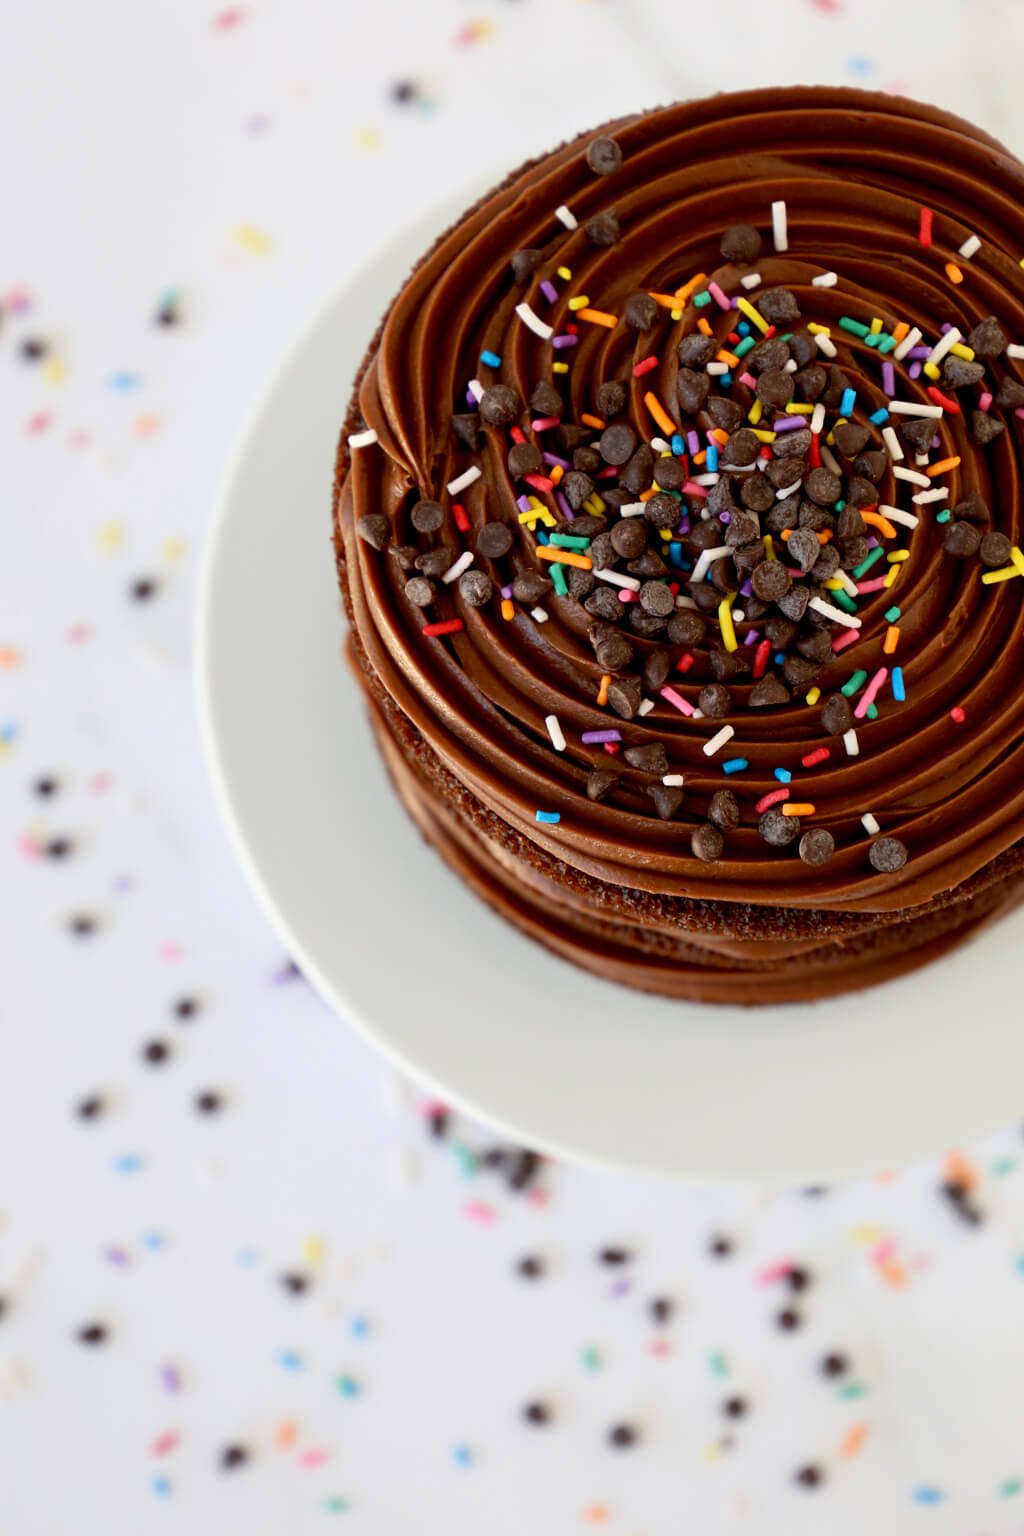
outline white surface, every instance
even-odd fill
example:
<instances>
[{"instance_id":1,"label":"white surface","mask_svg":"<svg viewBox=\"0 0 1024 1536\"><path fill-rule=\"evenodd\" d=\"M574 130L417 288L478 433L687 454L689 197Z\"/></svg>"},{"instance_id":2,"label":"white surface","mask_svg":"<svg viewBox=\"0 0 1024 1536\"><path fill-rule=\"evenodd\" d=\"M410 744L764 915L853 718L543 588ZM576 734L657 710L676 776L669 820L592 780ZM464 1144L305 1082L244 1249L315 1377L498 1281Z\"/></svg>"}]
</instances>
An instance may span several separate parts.
<instances>
[{"instance_id":1,"label":"white surface","mask_svg":"<svg viewBox=\"0 0 1024 1536\"><path fill-rule=\"evenodd\" d=\"M576 970L503 923L432 854L400 807L370 736L358 688L340 658L343 636L325 505L337 443L339 411L377 322L407 271L471 196L427 217L387 248L330 305L277 377L237 452L214 522L198 604L197 667L203 722L216 787L248 874L302 969L334 1007L437 1093L546 1152L688 1178L818 1181L905 1162L1007 1119L1019 1108L1024 1042L1015 1007L1024 911L1016 912L962 949L923 970L860 995L765 1010L683 1003L632 993Z\"/></svg>"},{"instance_id":2,"label":"white surface","mask_svg":"<svg viewBox=\"0 0 1024 1536\"><path fill-rule=\"evenodd\" d=\"M846 1186L821 1202L761 1189L703 1191L563 1166L546 1170L547 1206L512 1199L483 1174L471 1183L381 1086L380 1058L300 984L270 985L282 950L244 883L213 807L198 747L189 661L196 559L226 455L293 336L376 248L470 178L610 114L689 90L785 78L906 82L1024 145L1017 78L1024 10L1015 0L897 6L849 0L838 18L783 0L771 13L786 45L769 47L771 23L732 6L712 16L730 35L705 45L706 6L617 0L252 1L237 29L215 31L216 3L40 0L6 9L0 64L0 306L13 285L28 287L34 307L0 323L0 645L18 651L21 665L0 662L0 725L17 727L0 768L0 1290L12 1303L0 1326L0 1531L3 1536L282 1536L337 1530L503 1536L593 1529L605 1536L729 1536L737 1530L791 1536L1021 1536L1021 1500L1000 1498L1002 1480L1020 1475L1024 1363L1018 1341L1024 1216L1020 1131L1012 1126L969 1148L987 1225L966 1230L935 1196L934 1164ZM818 1275L798 1337L769 1326L781 1297L753 1283L761 1265L790 1256ZM706 1368L716 1349L755 1406L733 1452L710 1461L725 1387ZM311 1233L326 1243L310 1297L293 1304L276 1283ZM845 1403L818 1378L818 1356L832 1346L849 1350L866 1397ZM611 1240L636 1249L634 1291L616 1299L591 1250ZM664 1291L681 1303L667 1359L652 1358L646 1301ZM19 841L27 829L76 839L66 863L24 860ZM21 337L46 336L67 371L62 383L18 360ZM273 1449L275 1426L294 1414L299 1446L330 1451L319 1471ZM643 1423L645 1440L629 1457L608 1455L603 1432L620 1415ZM520 1403L543 1393L557 1406L558 1422L538 1437L519 1426ZM437 111L394 109L387 87L405 74L421 80ZM111 1095L110 1118L83 1130L67 1107L93 1087ZM252 1447L252 1467L230 1480L215 1470L218 1448L237 1437ZM157 331L151 313L165 286L183 289L183 326ZM69 1335L94 1315L114 1329L108 1350L87 1356ZM187 1031L169 1023L168 1001L187 989L204 997L204 1015ZM173 1035L176 1059L158 1074L138 1065L141 1042ZM792 1491L791 1468L813 1457L829 1471L819 1496ZM509 1275L526 1250L547 1256L551 1278L532 1289ZM201 1122L190 1098L208 1085L228 1094L224 1116ZM102 920L94 942L72 943L62 925L79 908ZM731 1265L705 1260L707 1234L722 1227L738 1240ZM456 48L454 34L474 16L493 23L492 39ZM127 583L153 573L162 586L149 606L125 601ZM886 1282L877 1259L881 1240L905 1265L905 1289ZM330 1386L335 1370L358 1374L364 1395L348 1404ZM62 793L44 804L28 791L38 773L59 773ZM855 1462L836 1451L858 1419L871 1431ZM267 233L267 255L246 251L233 234L244 223ZM169 1358L183 1373L180 1396L162 1391L156 1367ZM160 1463L149 1443L171 1427L182 1446ZM286 1347L301 1351L306 1370L291 1376L274 1359ZM358 1349L346 1321L359 1310L373 1327ZM580 1371L578 1349L600 1348L601 1374ZM494 1210L489 1226L465 1219L470 1197ZM135 1176L111 1171L124 1152L145 1159ZM139 375L130 392L107 386L115 369ZM457 1441L476 1452L469 1472L450 1459ZM583 1522L591 1501L609 1506L603 1526ZM461 1120L453 1135L478 1147L484 1136ZM348 1516L324 1511L332 1493L352 1500ZM394 1175L411 1160L420 1180L405 1190ZM913 1501L922 1484L943 1496L938 1508ZM165 1234L163 1255L144 1249L148 1230ZM120 546L100 547L106 524L120 525ZM37 435L24 428L40 409L53 418ZM172 1484L165 1502L150 1489L157 1471Z\"/></svg>"}]
</instances>

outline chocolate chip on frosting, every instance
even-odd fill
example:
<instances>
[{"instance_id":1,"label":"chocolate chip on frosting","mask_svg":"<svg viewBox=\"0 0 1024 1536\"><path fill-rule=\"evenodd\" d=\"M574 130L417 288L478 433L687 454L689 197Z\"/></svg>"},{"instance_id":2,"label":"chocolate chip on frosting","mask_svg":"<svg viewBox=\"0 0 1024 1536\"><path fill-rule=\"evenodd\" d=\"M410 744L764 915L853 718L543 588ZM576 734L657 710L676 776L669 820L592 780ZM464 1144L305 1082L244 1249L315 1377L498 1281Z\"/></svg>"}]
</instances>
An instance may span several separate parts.
<instances>
[{"instance_id":1,"label":"chocolate chip on frosting","mask_svg":"<svg viewBox=\"0 0 1024 1536\"><path fill-rule=\"evenodd\" d=\"M1007 338L997 318L993 315L989 315L972 328L967 337L967 344L977 357L993 358L1002 354L1007 344Z\"/></svg>"},{"instance_id":2,"label":"chocolate chip on frosting","mask_svg":"<svg viewBox=\"0 0 1024 1536\"><path fill-rule=\"evenodd\" d=\"M414 528L421 533L428 534L436 532L442 527L445 519L444 509L438 502L431 500L421 500L414 505L409 516Z\"/></svg>"},{"instance_id":3,"label":"chocolate chip on frosting","mask_svg":"<svg viewBox=\"0 0 1024 1536\"><path fill-rule=\"evenodd\" d=\"M894 873L904 866L909 856L906 847L899 838L884 836L874 840L869 850L869 860L873 868L880 873Z\"/></svg>"},{"instance_id":4,"label":"chocolate chip on frosting","mask_svg":"<svg viewBox=\"0 0 1024 1536\"><path fill-rule=\"evenodd\" d=\"M675 814L683 800L683 791L680 787L661 784L655 784L646 790L653 802L659 818L663 820L669 820Z\"/></svg>"},{"instance_id":5,"label":"chocolate chip on frosting","mask_svg":"<svg viewBox=\"0 0 1024 1536\"><path fill-rule=\"evenodd\" d=\"M727 788L715 792L711 798L708 810L708 818L717 827L726 831L734 829L740 822L740 807L735 793Z\"/></svg>"},{"instance_id":6,"label":"chocolate chip on frosting","mask_svg":"<svg viewBox=\"0 0 1024 1536\"><path fill-rule=\"evenodd\" d=\"M989 567L1000 567L1009 563L1012 545L1009 539L1005 534L996 530L991 530L985 534L980 543L980 557L983 564Z\"/></svg>"},{"instance_id":7,"label":"chocolate chip on frosting","mask_svg":"<svg viewBox=\"0 0 1024 1536\"><path fill-rule=\"evenodd\" d=\"M527 282L543 261L544 254L540 249L520 249L511 254L510 264L515 282L521 284Z\"/></svg>"},{"instance_id":8,"label":"chocolate chip on frosting","mask_svg":"<svg viewBox=\"0 0 1024 1536\"><path fill-rule=\"evenodd\" d=\"M681 409L692 414L696 413L702 406L708 395L711 381L709 376L703 372L699 372L688 367L682 367L678 372L676 382L676 393Z\"/></svg>"},{"instance_id":9,"label":"chocolate chip on frosting","mask_svg":"<svg viewBox=\"0 0 1024 1536\"><path fill-rule=\"evenodd\" d=\"M384 549L390 536L391 529L387 518L379 514L367 514L356 519L355 526L358 537L379 551Z\"/></svg>"},{"instance_id":10,"label":"chocolate chip on frosting","mask_svg":"<svg viewBox=\"0 0 1024 1536\"><path fill-rule=\"evenodd\" d=\"M723 236L720 245L721 254L726 261L736 263L749 264L756 261L761 251L761 236L753 226L743 223L737 223L729 228Z\"/></svg>"},{"instance_id":11,"label":"chocolate chip on frosting","mask_svg":"<svg viewBox=\"0 0 1024 1536\"><path fill-rule=\"evenodd\" d=\"M820 712L821 723L827 733L834 736L844 735L853 725L853 714L848 700L843 694L838 692L830 695L826 700Z\"/></svg>"},{"instance_id":12,"label":"chocolate chip on frosting","mask_svg":"<svg viewBox=\"0 0 1024 1536\"><path fill-rule=\"evenodd\" d=\"M614 139L607 137L598 137L589 143L586 153L586 163L595 174L606 176L613 174L620 169L623 161L621 149Z\"/></svg>"},{"instance_id":13,"label":"chocolate chip on frosting","mask_svg":"<svg viewBox=\"0 0 1024 1536\"><path fill-rule=\"evenodd\" d=\"M703 862L714 862L721 858L725 846L725 842L721 832L715 825L703 824L695 829L691 836L691 849L694 855Z\"/></svg>"},{"instance_id":14,"label":"chocolate chip on frosting","mask_svg":"<svg viewBox=\"0 0 1024 1536\"><path fill-rule=\"evenodd\" d=\"M693 332L682 339L677 346L677 355L680 365L688 367L701 367L714 358L716 346L715 340L698 332Z\"/></svg>"},{"instance_id":15,"label":"chocolate chip on frosting","mask_svg":"<svg viewBox=\"0 0 1024 1536\"><path fill-rule=\"evenodd\" d=\"M789 690L778 676L770 673L755 684L748 698L748 702L751 707L757 708L773 706L788 702L791 696Z\"/></svg>"},{"instance_id":16,"label":"chocolate chip on frosting","mask_svg":"<svg viewBox=\"0 0 1024 1536\"><path fill-rule=\"evenodd\" d=\"M614 785L618 782L619 774L613 770L601 768L596 768L589 773L586 783L586 792L589 799L593 801L599 801L603 799Z\"/></svg>"},{"instance_id":17,"label":"chocolate chip on frosting","mask_svg":"<svg viewBox=\"0 0 1024 1536\"><path fill-rule=\"evenodd\" d=\"M605 462L610 465L615 466L625 465L632 455L637 444L637 435L635 429L626 423L622 422L613 424L603 430L598 443L599 450Z\"/></svg>"},{"instance_id":18,"label":"chocolate chip on frosting","mask_svg":"<svg viewBox=\"0 0 1024 1536\"><path fill-rule=\"evenodd\" d=\"M967 521L952 521L947 525L943 537L943 548L949 554L960 559L970 558L977 554L982 541L982 533L976 525Z\"/></svg>"},{"instance_id":19,"label":"chocolate chip on frosting","mask_svg":"<svg viewBox=\"0 0 1024 1536\"><path fill-rule=\"evenodd\" d=\"M512 443L507 455L507 465L510 476L514 479L539 472L543 466L543 459L539 448L533 443L526 441L519 443Z\"/></svg>"},{"instance_id":20,"label":"chocolate chip on frosting","mask_svg":"<svg viewBox=\"0 0 1024 1536\"><path fill-rule=\"evenodd\" d=\"M797 320L800 316L800 311L794 294L786 288L778 287L762 291L757 300L757 309L770 324L783 325Z\"/></svg>"},{"instance_id":21,"label":"chocolate chip on frosting","mask_svg":"<svg viewBox=\"0 0 1024 1536\"><path fill-rule=\"evenodd\" d=\"M623 317L627 325L638 331L645 331L653 328L658 319L659 305L646 292L638 291L629 295L623 308Z\"/></svg>"},{"instance_id":22,"label":"chocolate chip on frosting","mask_svg":"<svg viewBox=\"0 0 1024 1536\"><path fill-rule=\"evenodd\" d=\"M730 713L732 709L732 701L728 689L720 683L708 683L701 689L699 697L699 706L703 714L710 718L722 718Z\"/></svg>"},{"instance_id":23,"label":"chocolate chip on frosting","mask_svg":"<svg viewBox=\"0 0 1024 1536\"><path fill-rule=\"evenodd\" d=\"M835 845L833 836L826 828L814 828L802 833L798 847L799 856L804 863L814 867L824 866L832 857Z\"/></svg>"},{"instance_id":24,"label":"chocolate chip on frosting","mask_svg":"<svg viewBox=\"0 0 1024 1536\"><path fill-rule=\"evenodd\" d=\"M411 579L405 584L404 593L409 602L420 608L427 607L434 600L435 588L433 582L423 576L418 576Z\"/></svg>"},{"instance_id":25,"label":"chocolate chip on frosting","mask_svg":"<svg viewBox=\"0 0 1024 1536\"><path fill-rule=\"evenodd\" d=\"M625 409L628 397L625 384L618 380L611 380L603 383L598 387L595 398L595 403L599 414L606 418L618 415Z\"/></svg>"},{"instance_id":26,"label":"chocolate chip on frosting","mask_svg":"<svg viewBox=\"0 0 1024 1536\"><path fill-rule=\"evenodd\" d=\"M490 559L498 559L507 554L512 546L513 539L511 530L507 524L495 520L482 524L476 535L476 549L479 554Z\"/></svg>"},{"instance_id":27,"label":"chocolate chip on frosting","mask_svg":"<svg viewBox=\"0 0 1024 1536\"><path fill-rule=\"evenodd\" d=\"M784 815L780 809L773 807L763 813L759 820L758 827L760 835L765 842L774 847L788 846L799 836L801 828L799 817Z\"/></svg>"},{"instance_id":28,"label":"chocolate chip on frosting","mask_svg":"<svg viewBox=\"0 0 1024 1536\"><path fill-rule=\"evenodd\" d=\"M529 402L532 410L542 417L559 416L563 408L562 398L557 389L549 381L541 379L534 387L531 393Z\"/></svg>"},{"instance_id":29,"label":"chocolate chip on frosting","mask_svg":"<svg viewBox=\"0 0 1024 1536\"><path fill-rule=\"evenodd\" d=\"M509 386L496 383L485 390L479 401L479 412L484 421L493 426L506 426L515 422L521 412L521 401L516 391Z\"/></svg>"},{"instance_id":30,"label":"chocolate chip on frosting","mask_svg":"<svg viewBox=\"0 0 1024 1536\"><path fill-rule=\"evenodd\" d=\"M466 570L459 579L459 595L467 605L475 608L484 606L492 597L494 588L491 579L485 572L478 570Z\"/></svg>"},{"instance_id":31,"label":"chocolate chip on frosting","mask_svg":"<svg viewBox=\"0 0 1024 1536\"><path fill-rule=\"evenodd\" d=\"M668 772L668 761L665 746L658 742L626 748L623 755L630 766L642 771L662 776Z\"/></svg>"},{"instance_id":32,"label":"chocolate chip on frosting","mask_svg":"<svg viewBox=\"0 0 1024 1536\"><path fill-rule=\"evenodd\" d=\"M596 247L608 247L616 243L620 237L620 229L616 210L612 208L603 210L586 221L584 228L590 243Z\"/></svg>"}]
</instances>

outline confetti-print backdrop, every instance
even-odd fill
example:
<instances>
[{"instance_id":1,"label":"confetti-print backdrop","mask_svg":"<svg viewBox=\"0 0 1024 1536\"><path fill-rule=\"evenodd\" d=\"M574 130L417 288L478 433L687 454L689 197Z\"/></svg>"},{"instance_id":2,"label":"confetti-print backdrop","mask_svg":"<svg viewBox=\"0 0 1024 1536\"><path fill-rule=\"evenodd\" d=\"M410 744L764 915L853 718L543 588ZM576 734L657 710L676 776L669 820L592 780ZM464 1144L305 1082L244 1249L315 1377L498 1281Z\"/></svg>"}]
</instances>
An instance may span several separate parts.
<instances>
[{"instance_id":1,"label":"confetti-print backdrop","mask_svg":"<svg viewBox=\"0 0 1024 1536\"><path fill-rule=\"evenodd\" d=\"M191 695L190 614L198 552L221 464L275 361L320 302L386 238L445 194L609 114L695 91L795 79L860 82L923 95L964 111L1024 150L1017 72L1024 22L1016 0L942 0L899 7L876 0L782 0L770 7L633 0L257 0L251 5L44 1L8 9L0 55L0 486L0 1532L29 1536L85 1531L304 1536L315 1531L606 1532L613 1536L759 1531L999 1536L1024 1530L1024 1142L1014 1126L936 1162L830 1191L698 1191L542 1164L422 1102L330 1016L290 967L229 856L199 764Z\"/></svg>"}]
</instances>

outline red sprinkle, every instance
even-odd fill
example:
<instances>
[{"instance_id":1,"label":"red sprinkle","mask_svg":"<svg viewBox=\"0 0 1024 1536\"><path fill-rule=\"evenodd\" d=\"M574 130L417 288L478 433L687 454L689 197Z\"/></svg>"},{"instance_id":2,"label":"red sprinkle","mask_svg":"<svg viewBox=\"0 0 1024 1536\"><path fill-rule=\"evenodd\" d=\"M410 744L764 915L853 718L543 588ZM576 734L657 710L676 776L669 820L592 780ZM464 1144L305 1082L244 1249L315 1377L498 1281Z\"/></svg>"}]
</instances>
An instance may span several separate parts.
<instances>
[{"instance_id":1,"label":"red sprinkle","mask_svg":"<svg viewBox=\"0 0 1024 1536\"><path fill-rule=\"evenodd\" d=\"M771 643L767 638L760 642L756 650L752 670L754 678L759 678L764 675L771 650Z\"/></svg>"},{"instance_id":2,"label":"red sprinkle","mask_svg":"<svg viewBox=\"0 0 1024 1536\"><path fill-rule=\"evenodd\" d=\"M927 392L933 402L952 414L961 414L961 407L957 401L945 395L934 386L929 386Z\"/></svg>"},{"instance_id":3,"label":"red sprinkle","mask_svg":"<svg viewBox=\"0 0 1024 1536\"><path fill-rule=\"evenodd\" d=\"M471 527L471 523L465 510L459 503L453 503L452 508L453 518L459 530L465 533L470 531Z\"/></svg>"},{"instance_id":4,"label":"red sprinkle","mask_svg":"<svg viewBox=\"0 0 1024 1536\"><path fill-rule=\"evenodd\" d=\"M693 664L694 660L693 654L687 651L681 655L676 664L677 670L684 673L690 670Z\"/></svg>"},{"instance_id":5,"label":"red sprinkle","mask_svg":"<svg viewBox=\"0 0 1024 1536\"><path fill-rule=\"evenodd\" d=\"M772 806L789 798L790 792L789 787L780 787L764 795L755 805L755 811L760 815Z\"/></svg>"},{"instance_id":6,"label":"red sprinkle","mask_svg":"<svg viewBox=\"0 0 1024 1536\"><path fill-rule=\"evenodd\" d=\"M923 205L920 212L919 241L922 246L929 247L932 243L933 210Z\"/></svg>"},{"instance_id":7,"label":"red sprinkle","mask_svg":"<svg viewBox=\"0 0 1024 1536\"><path fill-rule=\"evenodd\" d=\"M659 360L657 357L652 355L644 359L639 363L634 366L632 370L634 377L640 377L658 366Z\"/></svg>"},{"instance_id":8,"label":"red sprinkle","mask_svg":"<svg viewBox=\"0 0 1024 1536\"><path fill-rule=\"evenodd\" d=\"M619 743L606 742L603 743L604 749L609 755L614 755L618 753L619 749Z\"/></svg>"},{"instance_id":9,"label":"red sprinkle","mask_svg":"<svg viewBox=\"0 0 1024 1536\"><path fill-rule=\"evenodd\" d=\"M950 710L950 717L955 723L960 724L964 722L965 718L965 712L961 706L957 705Z\"/></svg>"},{"instance_id":10,"label":"red sprinkle","mask_svg":"<svg viewBox=\"0 0 1024 1536\"><path fill-rule=\"evenodd\" d=\"M809 462L812 467L820 467L821 463L820 446L820 434L816 433L812 433L809 451Z\"/></svg>"},{"instance_id":11,"label":"red sprinkle","mask_svg":"<svg viewBox=\"0 0 1024 1536\"><path fill-rule=\"evenodd\" d=\"M770 325L767 330L763 334L763 340L769 340L777 334L777 327L774 325Z\"/></svg>"},{"instance_id":12,"label":"red sprinkle","mask_svg":"<svg viewBox=\"0 0 1024 1536\"><path fill-rule=\"evenodd\" d=\"M517 426L512 426L510 429L510 435L514 443L520 444L525 441L525 436L521 429Z\"/></svg>"},{"instance_id":13,"label":"red sprinkle","mask_svg":"<svg viewBox=\"0 0 1024 1536\"><path fill-rule=\"evenodd\" d=\"M826 747L819 747L806 755L800 760L803 767L811 767L826 760L830 757L830 749Z\"/></svg>"},{"instance_id":14,"label":"red sprinkle","mask_svg":"<svg viewBox=\"0 0 1024 1536\"><path fill-rule=\"evenodd\" d=\"M450 634L463 630L464 626L462 619L457 618L446 621L431 623L423 627L421 631L422 636L431 637Z\"/></svg>"},{"instance_id":15,"label":"red sprinkle","mask_svg":"<svg viewBox=\"0 0 1024 1536\"><path fill-rule=\"evenodd\" d=\"M554 484L548 477L538 474L529 474L524 477L525 483L537 490L546 493L550 493L554 488Z\"/></svg>"}]
</instances>

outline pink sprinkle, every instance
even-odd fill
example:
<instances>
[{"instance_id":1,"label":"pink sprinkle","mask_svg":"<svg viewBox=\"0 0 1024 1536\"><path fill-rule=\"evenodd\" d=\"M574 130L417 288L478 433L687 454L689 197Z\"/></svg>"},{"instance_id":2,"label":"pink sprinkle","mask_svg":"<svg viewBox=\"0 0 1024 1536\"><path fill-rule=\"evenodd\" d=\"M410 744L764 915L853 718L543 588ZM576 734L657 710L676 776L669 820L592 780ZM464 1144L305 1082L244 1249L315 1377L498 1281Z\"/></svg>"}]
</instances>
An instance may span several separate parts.
<instances>
[{"instance_id":1,"label":"pink sprinkle","mask_svg":"<svg viewBox=\"0 0 1024 1536\"><path fill-rule=\"evenodd\" d=\"M52 423L54 414L45 410L37 412L28 419L25 430L28 435L38 435L45 431Z\"/></svg>"},{"instance_id":2,"label":"pink sprinkle","mask_svg":"<svg viewBox=\"0 0 1024 1536\"><path fill-rule=\"evenodd\" d=\"M493 1207L484 1202L476 1200L469 1200L463 1204L463 1211L467 1218L478 1224L492 1224L497 1218L497 1213Z\"/></svg>"},{"instance_id":3,"label":"pink sprinkle","mask_svg":"<svg viewBox=\"0 0 1024 1536\"><path fill-rule=\"evenodd\" d=\"M161 959L167 963L177 963L182 959L184 952L182 946L175 941L165 940L160 944L158 952Z\"/></svg>"},{"instance_id":4,"label":"pink sprinkle","mask_svg":"<svg viewBox=\"0 0 1024 1536\"><path fill-rule=\"evenodd\" d=\"M625 604L634 603L639 601L638 593L632 590L626 589L619 589L618 594L618 600Z\"/></svg>"},{"instance_id":5,"label":"pink sprinkle","mask_svg":"<svg viewBox=\"0 0 1024 1536\"><path fill-rule=\"evenodd\" d=\"M448 1106L442 1101L435 1099L428 1099L420 1102L417 1107L418 1113L424 1118L428 1120L436 1116L448 1114Z\"/></svg>"},{"instance_id":6,"label":"pink sprinkle","mask_svg":"<svg viewBox=\"0 0 1024 1536\"><path fill-rule=\"evenodd\" d=\"M178 1434L174 1431L168 1430L157 1436L151 1444L151 1454L158 1456L164 1455L176 1448L180 1442Z\"/></svg>"},{"instance_id":7,"label":"pink sprinkle","mask_svg":"<svg viewBox=\"0 0 1024 1536\"><path fill-rule=\"evenodd\" d=\"M31 299L27 289L20 287L14 287L7 291L3 299L3 306L10 314L27 314L31 308Z\"/></svg>"},{"instance_id":8,"label":"pink sprinkle","mask_svg":"<svg viewBox=\"0 0 1024 1536\"><path fill-rule=\"evenodd\" d=\"M89 781L89 787L90 791L96 794L104 794L110 789L112 780L109 774L103 773L96 773Z\"/></svg>"},{"instance_id":9,"label":"pink sprinkle","mask_svg":"<svg viewBox=\"0 0 1024 1536\"><path fill-rule=\"evenodd\" d=\"M535 432L543 431L559 426L559 418L555 416L548 416L535 419L531 422L531 430Z\"/></svg>"},{"instance_id":10,"label":"pink sprinkle","mask_svg":"<svg viewBox=\"0 0 1024 1536\"><path fill-rule=\"evenodd\" d=\"M762 1286L774 1283L790 1274L794 1267L792 1261L782 1260L761 1269L755 1274L755 1284Z\"/></svg>"},{"instance_id":11,"label":"pink sprinkle","mask_svg":"<svg viewBox=\"0 0 1024 1536\"><path fill-rule=\"evenodd\" d=\"M1024 419L1024 407L1017 407L1014 412L1015 416L1019 418Z\"/></svg>"},{"instance_id":12,"label":"pink sprinkle","mask_svg":"<svg viewBox=\"0 0 1024 1536\"><path fill-rule=\"evenodd\" d=\"M708 488L700 485L688 479L683 485L682 490L684 494L691 495L700 498L706 498L708 494Z\"/></svg>"},{"instance_id":13,"label":"pink sprinkle","mask_svg":"<svg viewBox=\"0 0 1024 1536\"><path fill-rule=\"evenodd\" d=\"M664 686L659 690L660 696L685 715L692 716L695 708L675 690L669 686Z\"/></svg>"},{"instance_id":14,"label":"pink sprinkle","mask_svg":"<svg viewBox=\"0 0 1024 1536\"><path fill-rule=\"evenodd\" d=\"M231 30L240 24L244 18L245 13L243 7L235 6L224 10L214 18L213 25L215 30L224 31Z\"/></svg>"},{"instance_id":15,"label":"pink sprinkle","mask_svg":"<svg viewBox=\"0 0 1024 1536\"><path fill-rule=\"evenodd\" d=\"M299 1466L304 1469L314 1469L321 1466L327 1462L330 1454L328 1450L321 1447L317 1447L299 1453L296 1459Z\"/></svg>"},{"instance_id":16,"label":"pink sprinkle","mask_svg":"<svg viewBox=\"0 0 1024 1536\"><path fill-rule=\"evenodd\" d=\"M740 382L749 388L756 390L756 386L757 382L748 372L744 372L740 377Z\"/></svg>"},{"instance_id":17,"label":"pink sprinkle","mask_svg":"<svg viewBox=\"0 0 1024 1536\"><path fill-rule=\"evenodd\" d=\"M888 667L883 666L878 670L865 689L854 710L854 717L858 719L863 718L888 676Z\"/></svg>"},{"instance_id":18,"label":"pink sprinkle","mask_svg":"<svg viewBox=\"0 0 1024 1536\"><path fill-rule=\"evenodd\" d=\"M772 806L789 798L790 792L789 787L780 787L765 794L755 805L755 811L760 815Z\"/></svg>"},{"instance_id":19,"label":"pink sprinkle","mask_svg":"<svg viewBox=\"0 0 1024 1536\"><path fill-rule=\"evenodd\" d=\"M873 1262L881 1266L887 1263L896 1255L898 1244L894 1237L890 1236L883 1239L870 1250L870 1257Z\"/></svg>"},{"instance_id":20,"label":"pink sprinkle","mask_svg":"<svg viewBox=\"0 0 1024 1536\"><path fill-rule=\"evenodd\" d=\"M528 1204L540 1208L545 1206L550 1202L551 1194L549 1190L539 1185L534 1185L526 1192L526 1200Z\"/></svg>"},{"instance_id":21,"label":"pink sprinkle","mask_svg":"<svg viewBox=\"0 0 1024 1536\"><path fill-rule=\"evenodd\" d=\"M67 638L70 643L75 644L85 643L90 638L90 629L87 623L79 622L70 626L67 632Z\"/></svg>"},{"instance_id":22,"label":"pink sprinkle","mask_svg":"<svg viewBox=\"0 0 1024 1536\"><path fill-rule=\"evenodd\" d=\"M992 403L993 397L990 391L986 390L979 395L978 408L983 412L988 411Z\"/></svg>"},{"instance_id":23,"label":"pink sprinkle","mask_svg":"<svg viewBox=\"0 0 1024 1536\"><path fill-rule=\"evenodd\" d=\"M18 840L18 849L21 857L30 862L37 861L40 856L40 848L38 842L30 835L26 833L20 836Z\"/></svg>"},{"instance_id":24,"label":"pink sprinkle","mask_svg":"<svg viewBox=\"0 0 1024 1536\"><path fill-rule=\"evenodd\" d=\"M70 448L76 451L81 451L88 447L91 441L90 434L83 429L77 429L70 434L68 439Z\"/></svg>"},{"instance_id":25,"label":"pink sprinkle","mask_svg":"<svg viewBox=\"0 0 1024 1536\"><path fill-rule=\"evenodd\" d=\"M856 590L860 593L870 593L884 589L886 585L886 577L872 578L856 584ZM835 649L834 643L832 648Z\"/></svg>"},{"instance_id":26,"label":"pink sprinkle","mask_svg":"<svg viewBox=\"0 0 1024 1536\"><path fill-rule=\"evenodd\" d=\"M837 653L852 644L859 638L860 632L850 628L832 642L833 653Z\"/></svg>"},{"instance_id":27,"label":"pink sprinkle","mask_svg":"<svg viewBox=\"0 0 1024 1536\"><path fill-rule=\"evenodd\" d=\"M730 310L732 306L729 298L727 298L720 286L716 282L712 281L707 284L707 290L718 305L724 310Z\"/></svg>"},{"instance_id":28,"label":"pink sprinkle","mask_svg":"<svg viewBox=\"0 0 1024 1536\"><path fill-rule=\"evenodd\" d=\"M663 1338L653 1340L649 1347L650 1353L654 1358L668 1358L673 1352L673 1347L670 1340Z\"/></svg>"}]
</instances>

